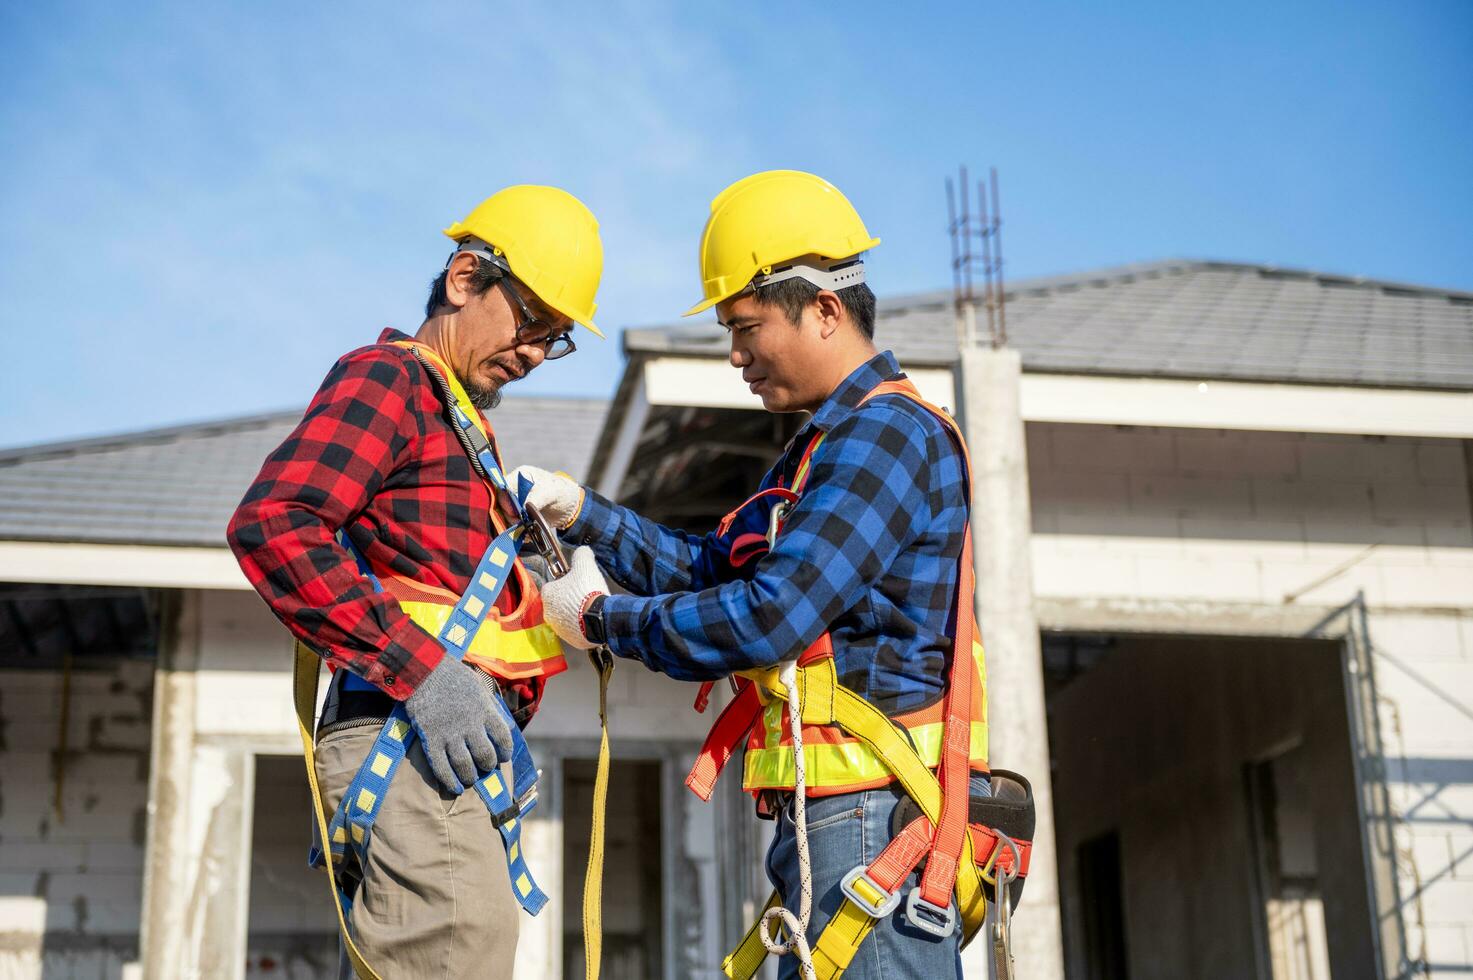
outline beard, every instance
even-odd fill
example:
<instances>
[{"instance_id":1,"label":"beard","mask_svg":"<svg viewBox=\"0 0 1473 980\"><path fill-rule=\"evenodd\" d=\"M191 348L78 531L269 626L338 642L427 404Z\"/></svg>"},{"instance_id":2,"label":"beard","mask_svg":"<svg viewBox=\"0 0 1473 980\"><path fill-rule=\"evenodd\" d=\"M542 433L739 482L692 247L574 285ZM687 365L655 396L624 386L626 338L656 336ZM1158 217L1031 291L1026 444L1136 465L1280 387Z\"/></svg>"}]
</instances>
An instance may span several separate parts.
<instances>
[{"instance_id":1,"label":"beard","mask_svg":"<svg viewBox=\"0 0 1473 980\"><path fill-rule=\"evenodd\" d=\"M473 406L483 412L495 409L501 401L501 392L498 386L485 386L470 382L463 382L463 386Z\"/></svg>"}]
</instances>

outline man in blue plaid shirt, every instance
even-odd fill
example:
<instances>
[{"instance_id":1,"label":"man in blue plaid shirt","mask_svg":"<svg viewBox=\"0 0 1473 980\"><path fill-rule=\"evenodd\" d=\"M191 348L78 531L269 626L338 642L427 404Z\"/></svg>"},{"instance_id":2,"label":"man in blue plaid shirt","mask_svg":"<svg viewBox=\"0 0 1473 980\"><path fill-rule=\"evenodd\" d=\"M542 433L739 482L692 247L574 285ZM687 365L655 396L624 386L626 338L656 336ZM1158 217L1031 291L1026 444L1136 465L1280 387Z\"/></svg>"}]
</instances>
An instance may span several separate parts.
<instances>
[{"instance_id":1,"label":"man in blue plaid shirt","mask_svg":"<svg viewBox=\"0 0 1473 980\"><path fill-rule=\"evenodd\" d=\"M806 449L822 433L800 496L768 550L749 560L742 552L765 535L776 493L748 502L728 528L701 536L657 525L560 475L523 467L533 484L530 498L576 548L570 573L543 588L546 621L571 645L586 649L604 642L613 653L678 679L704 681L792 659L829 631L840 682L893 717L937 702L942 696L952 642L958 572L968 514L963 457L940 420L908 397L886 393L860 404L878 383L904 377L894 356L872 344L876 299L864 280L860 253L876 244L838 190L814 176L781 171L755 175L732 186L714 201L701 249L707 299L690 313L714 306L731 342L730 362L769 412L809 412L812 416L758 488L792 487ZM903 792L888 787L809 798L807 816L814 891L809 940L814 941L839 904L839 880L856 865L869 863L894 835L889 820ZM899 911L878 924L844 975L853 978L959 975L959 933L941 938L917 928ZM789 907L797 909L798 877L790 803L779 797L776 834L767 861L768 873ZM756 268L750 240L776 241L789 251ZM597 565L631 594L611 596ZM797 957L783 957L782 976L799 976ZM986 792L986 777L974 777L974 792Z\"/></svg>"}]
</instances>

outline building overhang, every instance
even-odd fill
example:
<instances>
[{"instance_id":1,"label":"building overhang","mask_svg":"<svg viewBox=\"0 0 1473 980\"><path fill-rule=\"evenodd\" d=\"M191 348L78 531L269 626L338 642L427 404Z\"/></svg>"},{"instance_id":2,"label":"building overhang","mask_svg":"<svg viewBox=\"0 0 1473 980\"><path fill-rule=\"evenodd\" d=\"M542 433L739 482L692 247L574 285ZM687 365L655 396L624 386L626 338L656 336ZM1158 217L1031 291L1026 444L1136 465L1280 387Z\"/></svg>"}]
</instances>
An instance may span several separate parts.
<instances>
[{"instance_id":1,"label":"building overhang","mask_svg":"<svg viewBox=\"0 0 1473 980\"><path fill-rule=\"evenodd\" d=\"M188 547L11 540L0 542L0 582L171 588L246 590L251 588L230 551L223 547Z\"/></svg>"},{"instance_id":2,"label":"building overhang","mask_svg":"<svg viewBox=\"0 0 1473 980\"><path fill-rule=\"evenodd\" d=\"M1473 439L1473 392L1227 381L1204 378L1121 377L1102 375L1024 372L1021 388L1022 414L1024 421ZM660 355L633 362L642 399L649 405L761 410L761 403L725 360L700 356ZM957 402L952 368L931 366L906 369L924 397L936 404L955 409Z\"/></svg>"},{"instance_id":3,"label":"building overhang","mask_svg":"<svg viewBox=\"0 0 1473 980\"><path fill-rule=\"evenodd\" d=\"M1147 377L1025 371L1020 384L1021 412L1024 422L1088 424L1465 439L1473 438L1473 392L1219 380L1211 378ZM742 384L739 373L722 356L675 352L631 353L591 467L589 483L608 497L617 497L654 408L683 408L761 411L761 401ZM905 368L925 399L954 412L959 406L953 366L930 364Z\"/></svg>"}]
</instances>

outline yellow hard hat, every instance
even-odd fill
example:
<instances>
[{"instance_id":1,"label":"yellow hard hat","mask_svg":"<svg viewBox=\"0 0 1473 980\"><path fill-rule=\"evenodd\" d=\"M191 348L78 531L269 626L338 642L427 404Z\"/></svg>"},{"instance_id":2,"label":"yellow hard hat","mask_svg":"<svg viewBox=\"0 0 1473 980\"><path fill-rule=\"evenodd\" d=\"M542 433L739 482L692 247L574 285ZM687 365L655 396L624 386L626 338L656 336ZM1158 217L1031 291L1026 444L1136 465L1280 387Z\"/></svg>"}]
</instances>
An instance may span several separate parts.
<instances>
[{"instance_id":1,"label":"yellow hard hat","mask_svg":"<svg viewBox=\"0 0 1473 980\"><path fill-rule=\"evenodd\" d=\"M597 305L595 299L603 266L603 252L596 218L580 200L557 187L517 184L499 191L478 205L464 220L453 224L443 232L459 243L478 238L505 260L512 274L547 306L604 337L592 320Z\"/></svg>"},{"instance_id":2,"label":"yellow hard hat","mask_svg":"<svg viewBox=\"0 0 1473 980\"><path fill-rule=\"evenodd\" d=\"M847 273L837 276L830 272L834 265L880 244L880 239L871 237L853 206L837 188L820 177L800 171L776 170L751 175L727 187L711 202L711 212L701 238L699 259L704 299L683 314L688 316L704 311L744 290L760 275L776 281L772 268L802 257L814 257L791 273L827 288L841 288L863 281L862 265L853 264Z\"/></svg>"}]
</instances>

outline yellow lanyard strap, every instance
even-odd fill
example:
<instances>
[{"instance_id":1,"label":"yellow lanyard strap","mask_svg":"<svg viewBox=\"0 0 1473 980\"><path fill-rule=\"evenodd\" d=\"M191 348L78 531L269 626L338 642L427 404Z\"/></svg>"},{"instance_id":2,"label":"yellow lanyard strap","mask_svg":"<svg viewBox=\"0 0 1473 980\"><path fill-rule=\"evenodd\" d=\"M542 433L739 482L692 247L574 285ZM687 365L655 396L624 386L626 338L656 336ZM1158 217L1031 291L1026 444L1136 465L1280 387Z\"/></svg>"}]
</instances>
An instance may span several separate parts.
<instances>
[{"instance_id":1,"label":"yellow lanyard strap","mask_svg":"<svg viewBox=\"0 0 1473 980\"><path fill-rule=\"evenodd\" d=\"M602 928L602 885L604 858L605 822L610 756L607 716L607 691L614 667L612 657L594 658L599 671L599 713L601 732L593 796L589 858L585 876L582 915L583 920L586 975L587 980L598 980L601 962Z\"/></svg>"},{"instance_id":2,"label":"yellow lanyard strap","mask_svg":"<svg viewBox=\"0 0 1473 980\"><path fill-rule=\"evenodd\" d=\"M328 823L324 812L315 764L315 741L313 733L319 676L322 660L315 652L299 642L295 644L294 701L322 855L325 862L332 903L337 913L339 933L357 976L363 980L380 980L380 975L369 966L354 943L348 929L333 863L331 842L328 836Z\"/></svg>"}]
</instances>

